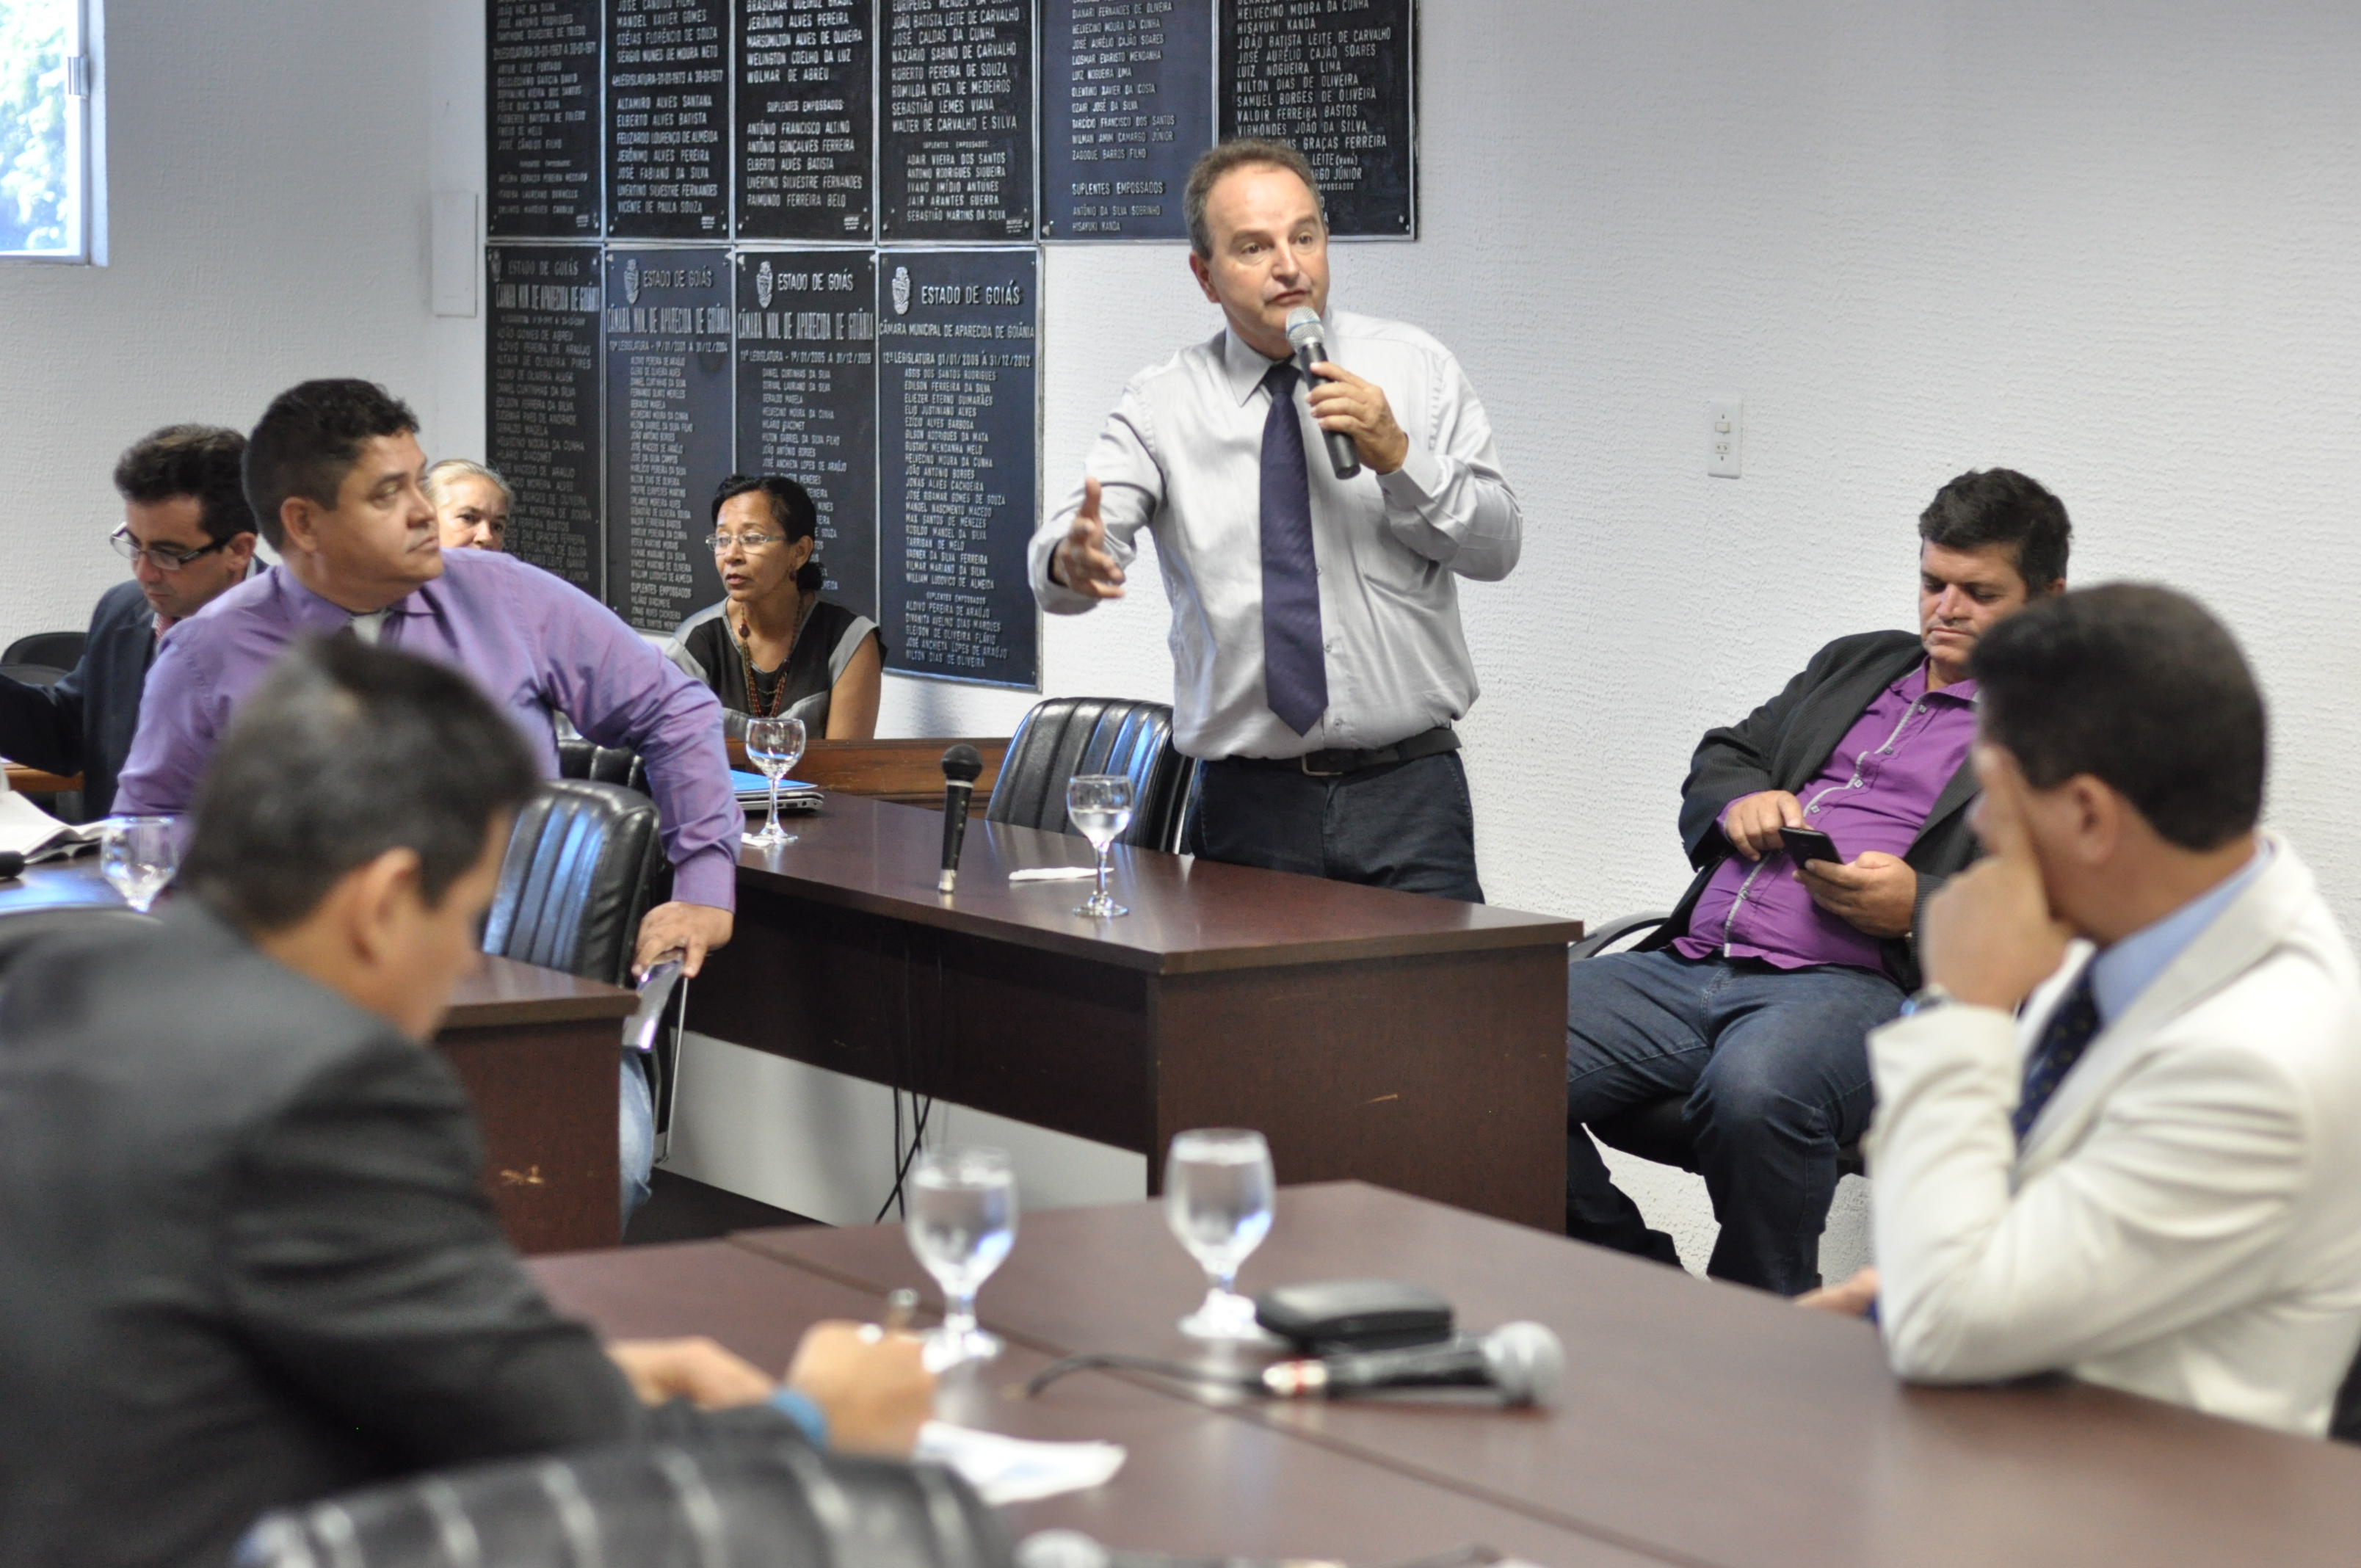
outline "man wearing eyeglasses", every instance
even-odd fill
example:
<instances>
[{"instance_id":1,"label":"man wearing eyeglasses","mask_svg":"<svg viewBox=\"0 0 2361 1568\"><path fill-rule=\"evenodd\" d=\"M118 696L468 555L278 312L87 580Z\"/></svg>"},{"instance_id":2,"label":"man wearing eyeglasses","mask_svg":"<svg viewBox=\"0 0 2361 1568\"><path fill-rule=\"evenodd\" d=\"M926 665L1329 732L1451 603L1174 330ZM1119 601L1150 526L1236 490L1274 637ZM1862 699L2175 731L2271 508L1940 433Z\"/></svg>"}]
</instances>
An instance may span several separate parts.
<instances>
[{"instance_id":1,"label":"man wearing eyeglasses","mask_svg":"<svg viewBox=\"0 0 2361 1568\"><path fill-rule=\"evenodd\" d=\"M158 430L127 449L112 476L124 503L124 522L110 537L111 545L132 563L133 580L107 590L92 617L82 656L72 671L50 686L39 686L0 674L0 755L60 774L83 774L82 817L93 820L111 813L118 776L136 731L144 679L161 636L248 576L256 547L256 525L240 481L245 437L235 430L184 423Z\"/></svg>"}]
</instances>

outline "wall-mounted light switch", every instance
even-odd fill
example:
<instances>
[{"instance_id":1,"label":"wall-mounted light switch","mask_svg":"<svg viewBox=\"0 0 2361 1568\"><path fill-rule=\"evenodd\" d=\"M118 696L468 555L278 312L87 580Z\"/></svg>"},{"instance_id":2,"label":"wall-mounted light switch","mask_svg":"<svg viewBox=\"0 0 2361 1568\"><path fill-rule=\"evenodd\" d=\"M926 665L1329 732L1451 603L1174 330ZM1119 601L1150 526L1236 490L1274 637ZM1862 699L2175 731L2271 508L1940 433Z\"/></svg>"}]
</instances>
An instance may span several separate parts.
<instances>
[{"instance_id":1,"label":"wall-mounted light switch","mask_svg":"<svg viewBox=\"0 0 2361 1568\"><path fill-rule=\"evenodd\" d=\"M1743 457L1743 400L1731 399L1708 402L1708 476L1736 478L1741 477Z\"/></svg>"}]
</instances>

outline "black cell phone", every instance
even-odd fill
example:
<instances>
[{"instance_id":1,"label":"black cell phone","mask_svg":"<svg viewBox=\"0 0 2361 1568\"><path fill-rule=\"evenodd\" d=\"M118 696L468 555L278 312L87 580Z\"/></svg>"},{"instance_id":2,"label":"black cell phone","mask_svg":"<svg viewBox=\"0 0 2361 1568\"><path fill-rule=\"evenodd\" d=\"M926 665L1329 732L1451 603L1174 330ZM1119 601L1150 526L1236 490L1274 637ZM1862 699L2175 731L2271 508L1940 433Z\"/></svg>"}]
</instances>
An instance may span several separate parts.
<instances>
[{"instance_id":1,"label":"black cell phone","mask_svg":"<svg viewBox=\"0 0 2361 1568\"><path fill-rule=\"evenodd\" d=\"M1797 864L1822 860L1843 865L1844 859L1828 834L1817 828L1787 827L1780 829L1784 848Z\"/></svg>"}]
</instances>

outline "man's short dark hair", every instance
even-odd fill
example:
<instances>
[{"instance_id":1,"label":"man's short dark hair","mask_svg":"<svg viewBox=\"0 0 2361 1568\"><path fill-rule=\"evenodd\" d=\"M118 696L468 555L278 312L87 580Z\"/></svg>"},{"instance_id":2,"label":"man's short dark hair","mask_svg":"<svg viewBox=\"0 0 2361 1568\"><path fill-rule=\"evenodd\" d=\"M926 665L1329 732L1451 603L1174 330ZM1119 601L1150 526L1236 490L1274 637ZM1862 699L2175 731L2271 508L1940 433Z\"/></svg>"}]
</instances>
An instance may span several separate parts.
<instances>
[{"instance_id":1,"label":"man's short dark hair","mask_svg":"<svg viewBox=\"0 0 2361 1568\"><path fill-rule=\"evenodd\" d=\"M1294 173L1302 181L1325 222L1325 209L1317 177L1304 154L1289 143L1270 138L1239 137L1222 142L1199 157L1184 186L1184 217L1192 250L1201 258L1212 256L1212 239L1204 214L1212 188L1225 175L1239 168L1252 166L1274 167Z\"/></svg>"},{"instance_id":2,"label":"man's short dark hair","mask_svg":"<svg viewBox=\"0 0 2361 1568\"><path fill-rule=\"evenodd\" d=\"M1944 486L1919 517L1919 534L1924 543L1968 552L1996 544L2013 545L2016 570L2033 598L2052 592L2067 575L2072 527L2061 501L2039 483L2015 470L1995 468L1962 474Z\"/></svg>"},{"instance_id":3,"label":"man's short dark hair","mask_svg":"<svg viewBox=\"0 0 2361 1568\"><path fill-rule=\"evenodd\" d=\"M732 473L719 483L709 506L710 520L718 525L721 508L729 500L741 495L759 493L767 499L772 517L787 544L816 536L818 520L816 503L807 488L794 478L777 475L752 476ZM799 570L796 580L799 590L817 591L825 582L825 572L815 556Z\"/></svg>"},{"instance_id":4,"label":"man's short dark hair","mask_svg":"<svg viewBox=\"0 0 2361 1568\"><path fill-rule=\"evenodd\" d=\"M2082 773L2094 776L2127 798L2165 839L2187 850L2210 850L2253 828L2261 815L2267 761L2267 709L2248 666L2231 633L2195 600L2168 587L2118 583L2058 596L2009 617L1982 635L1971 658L1984 735L2014 754L2033 787L2048 790Z\"/></svg>"},{"instance_id":5,"label":"man's short dark hair","mask_svg":"<svg viewBox=\"0 0 2361 1568\"><path fill-rule=\"evenodd\" d=\"M490 830L529 801L538 784L534 762L516 729L463 674L441 664L368 645L345 633L296 645L239 709L196 796L192 843L175 885L249 936L281 930L311 916L341 878L391 849L409 848L420 856L422 894L433 907L483 854Z\"/></svg>"},{"instance_id":6,"label":"man's short dark hair","mask_svg":"<svg viewBox=\"0 0 2361 1568\"><path fill-rule=\"evenodd\" d=\"M244 488L264 535L274 549L284 547L280 509L287 498L299 496L333 510L344 481L369 439L417 433L420 424L410 408L381 387L362 379L309 380L274 398L248 438L244 468Z\"/></svg>"},{"instance_id":7,"label":"man's short dark hair","mask_svg":"<svg viewBox=\"0 0 2361 1568\"><path fill-rule=\"evenodd\" d=\"M241 466L247 439L236 430L191 423L165 426L140 439L123 454L113 471L113 482L124 500L148 506L185 496L199 501L201 525L211 542L224 543L242 532L255 532L256 522L243 487Z\"/></svg>"}]
</instances>

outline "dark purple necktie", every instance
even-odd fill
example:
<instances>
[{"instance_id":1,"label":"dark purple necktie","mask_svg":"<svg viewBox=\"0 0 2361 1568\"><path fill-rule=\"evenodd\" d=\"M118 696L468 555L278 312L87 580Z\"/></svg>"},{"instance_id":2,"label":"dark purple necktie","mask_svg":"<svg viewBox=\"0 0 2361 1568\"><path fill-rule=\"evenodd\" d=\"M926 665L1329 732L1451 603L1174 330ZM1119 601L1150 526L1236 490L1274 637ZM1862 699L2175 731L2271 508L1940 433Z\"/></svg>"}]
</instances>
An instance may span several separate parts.
<instances>
[{"instance_id":1,"label":"dark purple necktie","mask_svg":"<svg viewBox=\"0 0 2361 1568\"><path fill-rule=\"evenodd\" d=\"M2092 984L2095 964L2087 964L2049 1017L2036 1046L2026 1059L2020 1103L2013 1117L2013 1126L2020 1146L2060 1084L2081 1058L2102 1028Z\"/></svg>"},{"instance_id":2,"label":"dark purple necktie","mask_svg":"<svg viewBox=\"0 0 2361 1568\"><path fill-rule=\"evenodd\" d=\"M1301 736L1319 722L1328 704L1316 562L1313 545L1305 449L1293 398L1299 372L1291 362L1274 365L1262 382L1270 398L1261 448L1260 517L1266 698L1270 709Z\"/></svg>"}]
</instances>

